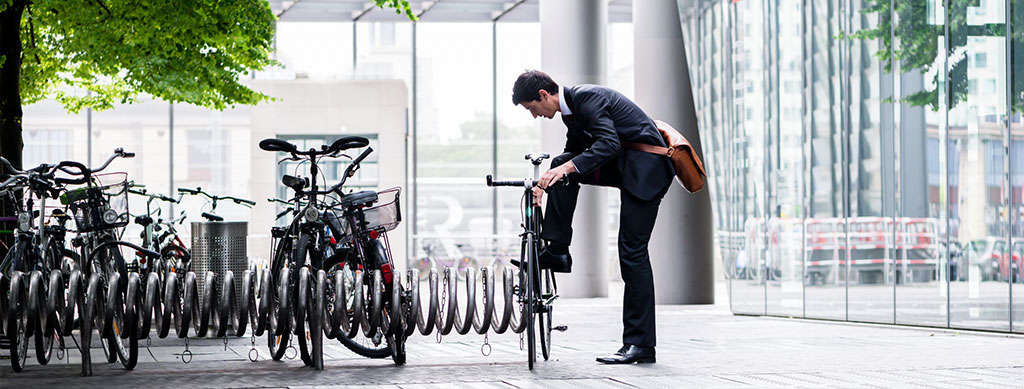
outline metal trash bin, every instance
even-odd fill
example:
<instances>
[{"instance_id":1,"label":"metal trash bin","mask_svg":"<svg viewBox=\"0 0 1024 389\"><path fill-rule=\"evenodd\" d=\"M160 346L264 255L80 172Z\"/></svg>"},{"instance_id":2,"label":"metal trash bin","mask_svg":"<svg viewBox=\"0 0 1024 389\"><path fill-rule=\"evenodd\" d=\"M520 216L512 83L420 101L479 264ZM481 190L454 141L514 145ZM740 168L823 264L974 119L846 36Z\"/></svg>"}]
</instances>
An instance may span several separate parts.
<instances>
[{"instance_id":1,"label":"metal trash bin","mask_svg":"<svg viewBox=\"0 0 1024 389\"><path fill-rule=\"evenodd\" d=\"M236 299L241 295L241 286L240 278L248 266L246 243L247 237L247 222L241 221L229 221L215 222L191 222L191 255L192 269L197 275L198 296L203 296L205 286L202 280L207 271L212 271L218 275L217 282L221 282L223 274L228 270L232 271L235 279L234 286Z\"/></svg>"}]
</instances>

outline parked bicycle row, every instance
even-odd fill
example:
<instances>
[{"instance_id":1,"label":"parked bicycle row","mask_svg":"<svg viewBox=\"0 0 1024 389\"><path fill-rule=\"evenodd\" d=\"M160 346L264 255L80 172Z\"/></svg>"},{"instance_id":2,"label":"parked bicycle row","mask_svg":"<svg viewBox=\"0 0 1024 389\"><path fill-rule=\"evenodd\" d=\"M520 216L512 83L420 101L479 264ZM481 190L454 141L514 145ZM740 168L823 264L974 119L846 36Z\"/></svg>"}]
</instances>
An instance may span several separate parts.
<instances>
[{"instance_id":1,"label":"parked bicycle row","mask_svg":"<svg viewBox=\"0 0 1024 389\"><path fill-rule=\"evenodd\" d=\"M115 159L135 157L120 148L96 170L74 161L45 164L21 172L0 158L8 175L0 186L0 195L14 205L14 241L0 267L0 331L15 371L24 369L31 341L38 364L46 365L55 351L62 358L70 336L82 354L82 375L92 375L91 338L96 331L108 363L120 362L129 371L137 364L139 340L173 335L185 340L184 362L190 360L188 337L252 336L266 336L271 358L279 361L296 342L305 365L323 369L323 338L336 339L357 354L372 358L392 358L395 364L405 364L405 339L415 333L437 335L500 332L528 333L530 369L534 363L535 330L540 330L544 359L550 352L551 303L557 296L553 275L534 266L540 243L536 238L540 210L524 212L523 254L519 271L507 267L502 275L500 315L492 270L430 270L427 293L421 293L419 270L396 274L387 234L400 224L399 190L343 192L344 185L372 150L364 137L344 137L329 145L303 150L281 139L261 140L260 148L284 156L280 161L301 161L310 169L306 176L284 175L281 182L295 194L290 199L267 199L285 209L276 216L284 225L271 228L272 258L268 267L235 272L193 271L191 251L177 232L189 215L162 217L160 203L179 203L182 196L204 196L211 208L200 216L209 223L224 222L214 211L219 201L251 207L257 204L243 198L210 194L200 189L178 188L178 199L153 192L128 180L126 173L103 173ZM327 158L351 158L338 184L321 185L318 161ZM124 227L133 221L142 228L141 245L124 240ZM145 214L133 215L128 212L129 195L146 200ZM523 208L533 210L530 192L526 186ZM355 148L364 148L354 159L343 153ZM253 347L249 357L256 361L259 352ZM543 158L533 158L535 169ZM122 248L136 256L124 256Z\"/></svg>"}]
</instances>

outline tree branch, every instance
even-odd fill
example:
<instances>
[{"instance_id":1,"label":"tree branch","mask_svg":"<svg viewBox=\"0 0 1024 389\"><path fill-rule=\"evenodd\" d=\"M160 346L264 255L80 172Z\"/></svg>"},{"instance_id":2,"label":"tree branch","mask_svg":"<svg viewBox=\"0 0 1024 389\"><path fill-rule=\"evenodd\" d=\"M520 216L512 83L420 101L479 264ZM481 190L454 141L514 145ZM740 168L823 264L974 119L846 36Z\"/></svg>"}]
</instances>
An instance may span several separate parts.
<instances>
[{"instance_id":1,"label":"tree branch","mask_svg":"<svg viewBox=\"0 0 1024 389\"><path fill-rule=\"evenodd\" d=\"M112 13L105 3L101 0L91 0L89 1L94 2L100 6L106 13L108 17L112 17Z\"/></svg>"},{"instance_id":2,"label":"tree branch","mask_svg":"<svg viewBox=\"0 0 1024 389\"><path fill-rule=\"evenodd\" d=\"M30 31L30 42L33 49L37 49L36 40L36 33L34 28L33 17L31 9L31 1L26 6L26 10ZM39 52L33 51L33 55L37 63L37 64L41 64L41 61L37 53Z\"/></svg>"}]
</instances>

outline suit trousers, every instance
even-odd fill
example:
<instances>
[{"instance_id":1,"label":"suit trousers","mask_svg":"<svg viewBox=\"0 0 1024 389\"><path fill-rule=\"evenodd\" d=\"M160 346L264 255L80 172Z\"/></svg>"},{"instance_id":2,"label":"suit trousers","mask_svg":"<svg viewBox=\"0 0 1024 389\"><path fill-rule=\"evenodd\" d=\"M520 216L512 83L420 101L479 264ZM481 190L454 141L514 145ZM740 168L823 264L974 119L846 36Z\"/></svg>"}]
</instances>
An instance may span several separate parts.
<instances>
[{"instance_id":1,"label":"suit trousers","mask_svg":"<svg viewBox=\"0 0 1024 389\"><path fill-rule=\"evenodd\" d=\"M610 161L592 173L586 175L574 174L569 176L567 185L556 185L549 188L545 214L542 223L541 237L555 244L570 245L572 236L572 221L581 184L619 188L621 201L618 241L618 253L620 270L625 286L623 301L623 343L644 347L655 347L656 340L654 281L648 250L648 246L660 203L665 191L649 201L642 200L621 188L621 174L615 161ZM551 167L558 166L570 160L575 154L566 153L553 158Z\"/></svg>"}]
</instances>

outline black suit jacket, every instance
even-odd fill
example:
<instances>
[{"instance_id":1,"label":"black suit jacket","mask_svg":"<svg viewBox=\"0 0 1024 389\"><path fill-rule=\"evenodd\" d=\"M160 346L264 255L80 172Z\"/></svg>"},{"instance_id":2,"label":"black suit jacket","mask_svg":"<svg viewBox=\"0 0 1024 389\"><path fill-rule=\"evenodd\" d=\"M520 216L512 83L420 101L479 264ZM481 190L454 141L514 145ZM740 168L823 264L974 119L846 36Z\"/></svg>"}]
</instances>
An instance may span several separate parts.
<instances>
[{"instance_id":1,"label":"black suit jacket","mask_svg":"<svg viewBox=\"0 0 1024 389\"><path fill-rule=\"evenodd\" d=\"M642 143L660 146L667 146L663 138L652 120L634 103L617 91L602 86L583 84L564 88L563 98L572 114L561 116L567 128L567 139L564 152L576 154L572 161L581 175L587 175L607 164L614 163L622 178L622 189L643 200L650 200L662 195L674 176L674 169L668 157L623 148L622 142Z\"/></svg>"}]
</instances>

